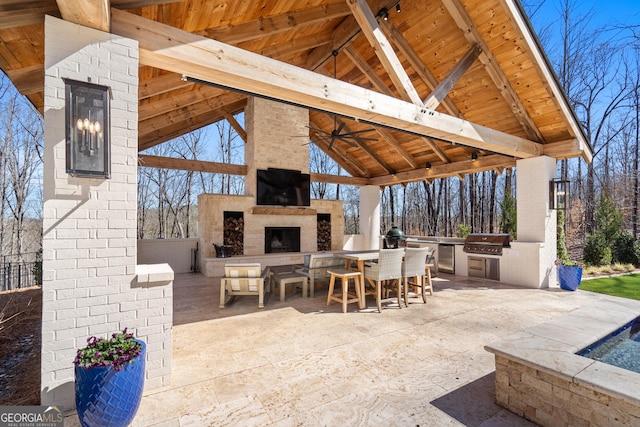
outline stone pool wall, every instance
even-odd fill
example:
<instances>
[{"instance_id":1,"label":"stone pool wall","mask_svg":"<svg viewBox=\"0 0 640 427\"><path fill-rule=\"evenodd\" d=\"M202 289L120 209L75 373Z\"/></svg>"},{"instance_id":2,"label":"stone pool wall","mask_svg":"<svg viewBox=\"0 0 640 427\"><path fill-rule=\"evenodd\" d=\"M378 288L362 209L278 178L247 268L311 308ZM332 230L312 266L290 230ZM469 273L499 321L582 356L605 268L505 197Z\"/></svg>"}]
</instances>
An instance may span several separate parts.
<instances>
[{"instance_id":1,"label":"stone pool wall","mask_svg":"<svg viewBox=\"0 0 640 427\"><path fill-rule=\"evenodd\" d=\"M496 356L496 400L497 404L524 418L542 426L640 426L640 408L624 399L604 393L587 385L560 377L504 357Z\"/></svg>"},{"instance_id":2,"label":"stone pool wall","mask_svg":"<svg viewBox=\"0 0 640 427\"><path fill-rule=\"evenodd\" d=\"M495 354L496 372L496 403L503 407L542 426L640 426L640 374L574 354L621 327L640 315L640 301L607 297L595 304L581 308L551 321L526 329L485 347L486 350Z\"/></svg>"}]
</instances>

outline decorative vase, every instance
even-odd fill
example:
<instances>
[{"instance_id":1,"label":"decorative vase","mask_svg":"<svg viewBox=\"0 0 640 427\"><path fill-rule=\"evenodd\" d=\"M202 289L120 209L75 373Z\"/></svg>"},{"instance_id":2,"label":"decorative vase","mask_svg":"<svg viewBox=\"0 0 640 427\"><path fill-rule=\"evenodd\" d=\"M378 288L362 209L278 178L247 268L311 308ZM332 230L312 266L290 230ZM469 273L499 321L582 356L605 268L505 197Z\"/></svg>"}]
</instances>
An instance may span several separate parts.
<instances>
[{"instance_id":1,"label":"decorative vase","mask_svg":"<svg viewBox=\"0 0 640 427\"><path fill-rule=\"evenodd\" d=\"M75 395L77 411L80 422L83 427L126 427L131 423L138 409L143 394L145 371L146 344L139 340L135 340L142 345L142 350L139 356L135 358L133 363L128 363L121 371L117 371L111 366L88 368L75 365Z\"/></svg>"},{"instance_id":2,"label":"decorative vase","mask_svg":"<svg viewBox=\"0 0 640 427\"><path fill-rule=\"evenodd\" d=\"M582 273L582 267L574 266L570 266L558 265L558 275L560 286L563 290L575 291L579 286L581 281Z\"/></svg>"}]
</instances>

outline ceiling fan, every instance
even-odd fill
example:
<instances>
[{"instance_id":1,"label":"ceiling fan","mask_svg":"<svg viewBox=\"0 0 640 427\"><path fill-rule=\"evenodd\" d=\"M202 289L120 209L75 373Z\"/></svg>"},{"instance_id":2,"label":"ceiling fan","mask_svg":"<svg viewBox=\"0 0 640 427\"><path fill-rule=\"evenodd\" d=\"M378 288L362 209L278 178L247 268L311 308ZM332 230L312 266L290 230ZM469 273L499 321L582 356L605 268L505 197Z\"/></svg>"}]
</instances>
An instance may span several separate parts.
<instances>
[{"instance_id":1,"label":"ceiling fan","mask_svg":"<svg viewBox=\"0 0 640 427\"><path fill-rule=\"evenodd\" d=\"M374 128L352 131L342 132L345 127L345 123L341 121L338 125L337 115L333 114L334 118L334 124L333 129L330 133L320 128L310 127L309 128L317 133L318 137L323 140L329 142L328 150L331 150L333 145L336 140L339 140L355 147L361 145L365 141L377 141L376 138L362 136L359 134L375 131Z\"/></svg>"},{"instance_id":2,"label":"ceiling fan","mask_svg":"<svg viewBox=\"0 0 640 427\"><path fill-rule=\"evenodd\" d=\"M329 132L319 128L309 126L309 128L317 133L319 138L329 142L328 149L331 150L336 139L355 147L361 145L365 141L377 141L377 139L368 137L360 136L361 134L375 131L375 128L366 129L354 131L349 131L348 127L344 133L345 123L342 121L338 124L337 114L331 113L333 117L333 130ZM333 60L333 75L334 79L337 78L336 59L339 52L338 50L332 50Z\"/></svg>"}]
</instances>

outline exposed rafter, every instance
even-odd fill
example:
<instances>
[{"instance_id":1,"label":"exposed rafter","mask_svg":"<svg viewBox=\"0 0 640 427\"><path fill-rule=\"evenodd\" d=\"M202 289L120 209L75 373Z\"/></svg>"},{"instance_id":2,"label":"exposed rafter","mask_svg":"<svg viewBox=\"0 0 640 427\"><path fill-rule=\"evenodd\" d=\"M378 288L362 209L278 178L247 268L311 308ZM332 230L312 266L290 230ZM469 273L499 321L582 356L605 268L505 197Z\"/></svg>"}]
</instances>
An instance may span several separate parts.
<instances>
[{"instance_id":1,"label":"exposed rafter","mask_svg":"<svg viewBox=\"0 0 640 427\"><path fill-rule=\"evenodd\" d=\"M476 59L481 53L481 49L479 45L475 44L471 48L454 67L449 73L433 90L425 99L424 102L425 108L434 109L444 100L447 95Z\"/></svg>"},{"instance_id":2,"label":"exposed rafter","mask_svg":"<svg viewBox=\"0 0 640 427\"><path fill-rule=\"evenodd\" d=\"M63 18L67 21L106 32L110 31L110 0L85 0L81 1L75 0L56 0L58 7Z\"/></svg>"},{"instance_id":3,"label":"exposed rafter","mask_svg":"<svg viewBox=\"0 0 640 427\"><path fill-rule=\"evenodd\" d=\"M221 85L261 96L293 103L304 107L315 108L357 118L363 121L417 134L455 142L485 150L517 157L534 157L542 152L540 144L444 114L423 110L418 106L366 89L330 78L212 40L206 39L169 26L112 8L112 29L114 33L138 40L140 48L140 63L185 74Z\"/></svg>"},{"instance_id":4,"label":"exposed rafter","mask_svg":"<svg viewBox=\"0 0 640 427\"><path fill-rule=\"evenodd\" d=\"M411 182L448 177L453 175L457 175L463 178L465 174L490 170L500 167L504 168L516 166L515 159L500 155L489 155L476 160L466 160L453 163L432 166L430 169L422 169L398 173L394 175L373 178L369 180L370 185L388 186L396 184L400 182Z\"/></svg>"},{"instance_id":5,"label":"exposed rafter","mask_svg":"<svg viewBox=\"0 0 640 427\"><path fill-rule=\"evenodd\" d=\"M349 15L350 11L346 4L342 3L336 3L299 11L287 13L267 18L262 18L243 23L236 25L231 25L203 31L199 33L203 36L230 44L234 44L262 37L271 35L323 21L338 18Z\"/></svg>"},{"instance_id":6,"label":"exposed rafter","mask_svg":"<svg viewBox=\"0 0 640 427\"><path fill-rule=\"evenodd\" d=\"M247 141L247 134L243 127L240 124L235 118L232 114L222 109L222 113L224 117L230 125L242 139L246 144Z\"/></svg>"},{"instance_id":7,"label":"exposed rafter","mask_svg":"<svg viewBox=\"0 0 640 427\"><path fill-rule=\"evenodd\" d=\"M248 169L246 165L239 165L206 161L191 159L174 158L141 154L137 157L139 166L167 169L184 170L203 172L224 174L241 175L246 175Z\"/></svg>"},{"instance_id":8,"label":"exposed rafter","mask_svg":"<svg viewBox=\"0 0 640 427\"><path fill-rule=\"evenodd\" d=\"M382 21L380 24L390 39L411 65L411 66L426 85L432 90L438 85L438 81L424 64L418 55L396 27L389 21ZM462 115L458 108L453 103L449 98L445 97L442 104L448 114L457 117L461 117Z\"/></svg>"},{"instance_id":9,"label":"exposed rafter","mask_svg":"<svg viewBox=\"0 0 640 427\"><path fill-rule=\"evenodd\" d=\"M477 29L468 15L460 0L442 0L444 5L462 32L464 36L471 45L479 44L482 52L479 58L485 67L488 73L517 118L530 139L537 142L544 142L544 138L538 129L506 76L491 53L491 51L484 41L482 36Z\"/></svg>"},{"instance_id":10,"label":"exposed rafter","mask_svg":"<svg viewBox=\"0 0 640 427\"><path fill-rule=\"evenodd\" d=\"M393 82L396 88L404 99L418 105L422 105L422 101L391 45L382 31L374 15L365 0L346 0L355 18L374 51Z\"/></svg>"}]
</instances>

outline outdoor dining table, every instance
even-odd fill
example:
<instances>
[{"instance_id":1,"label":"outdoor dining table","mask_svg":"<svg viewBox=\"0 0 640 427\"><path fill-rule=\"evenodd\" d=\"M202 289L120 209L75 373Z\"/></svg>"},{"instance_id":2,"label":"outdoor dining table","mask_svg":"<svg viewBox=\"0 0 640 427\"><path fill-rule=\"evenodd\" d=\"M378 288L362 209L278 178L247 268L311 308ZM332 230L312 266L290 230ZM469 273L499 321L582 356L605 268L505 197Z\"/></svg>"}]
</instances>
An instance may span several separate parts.
<instances>
[{"instance_id":1,"label":"outdoor dining table","mask_svg":"<svg viewBox=\"0 0 640 427\"><path fill-rule=\"evenodd\" d=\"M370 250L368 251L342 252L334 254L338 257L345 258L345 268L351 269L351 262L356 260L357 270L361 273L360 280L360 295L359 308L363 310L366 306L365 295L365 280L364 276L365 262L379 259L379 250Z\"/></svg>"}]
</instances>

